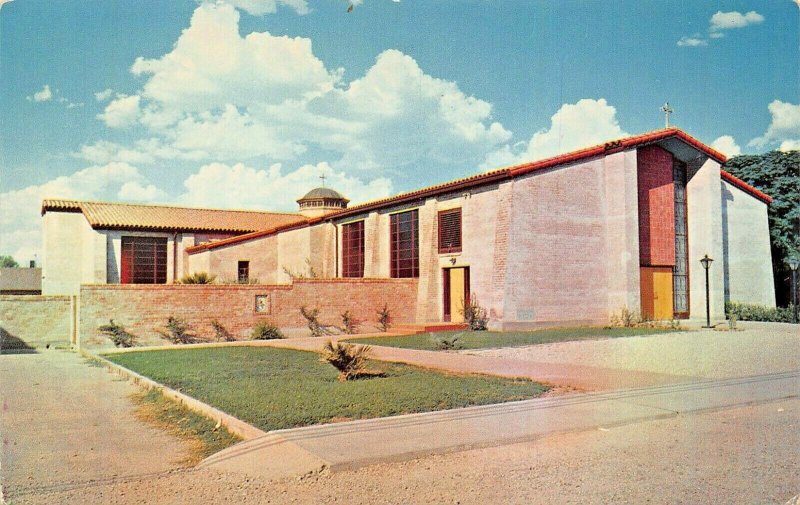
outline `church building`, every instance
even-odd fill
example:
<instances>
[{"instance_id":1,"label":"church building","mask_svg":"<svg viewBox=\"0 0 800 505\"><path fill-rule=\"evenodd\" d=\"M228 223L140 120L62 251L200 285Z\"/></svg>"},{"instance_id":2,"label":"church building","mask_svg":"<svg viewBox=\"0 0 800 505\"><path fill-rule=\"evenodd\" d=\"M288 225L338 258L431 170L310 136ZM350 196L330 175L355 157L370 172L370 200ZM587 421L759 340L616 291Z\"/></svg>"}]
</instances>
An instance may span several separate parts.
<instances>
[{"instance_id":1,"label":"church building","mask_svg":"<svg viewBox=\"0 0 800 505\"><path fill-rule=\"evenodd\" d=\"M81 283L169 283L188 273L205 272L238 282L277 285L291 284L296 277L347 278L417 278L416 313L409 318L419 323L462 320L463 301L471 298L487 309L492 329L517 329L559 325L602 324L623 308L660 320L706 317L706 273L700 259L709 256L709 300L712 318L723 319L726 300L775 306L767 208L772 198L719 168L725 156L678 129L668 128L603 144L548 159L496 170L350 207L348 199L331 188L315 188L298 200L298 214L261 213L45 200L43 204L45 247L43 294L76 293ZM69 221L80 233L68 233L62 224Z\"/></svg>"}]
</instances>

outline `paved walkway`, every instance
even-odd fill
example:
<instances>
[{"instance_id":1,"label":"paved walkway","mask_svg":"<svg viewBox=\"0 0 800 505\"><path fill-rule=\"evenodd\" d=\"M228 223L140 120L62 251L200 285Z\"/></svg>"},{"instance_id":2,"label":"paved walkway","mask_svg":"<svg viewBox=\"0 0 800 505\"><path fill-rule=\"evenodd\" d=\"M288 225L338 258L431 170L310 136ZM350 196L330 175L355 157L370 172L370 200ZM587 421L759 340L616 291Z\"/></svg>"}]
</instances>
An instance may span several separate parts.
<instances>
[{"instance_id":1,"label":"paved walkway","mask_svg":"<svg viewBox=\"0 0 800 505\"><path fill-rule=\"evenodd\" d=\"M493 405L276 431L259 438L244 442L212 456L203 462L201 466L273 479L316 472L328 467L334 470L353 468L381 461L397 461L434 453L448 452L476 447L498 445L533 439L554 433L585 430L622 425L684 414L797 397L800 393L800 369L796 371L725 380L703 380L686 383L601 393L578 394ZM302 459L292 459L298 454Z\"/></svg>"},{"instance_id":2,"label":"paved walkway","mask_svg":"<svg viewBox=\"0 0 800 505\"><path fill-rule=\"evenodd\" d=\"M134 414L135 407L129 396L140 390L128 382L108 373L106 369L90 365L75 353L52 350L44 350L34 354L0 354L0 431L3 446L0 461L0 483L8 496L51 489L62 489L94 482L104 482L171 471L178 467L188 448L176 438L137 419Z\"/></svg>"},{"instance_id":3,"label":"paved walkway","mask_svg":"<svg viewBox=\"0 0 800 505\"><path fill-rule=\"evenodd\" d=\"M467 354L466 352L449 352L408 349L372 345L372 358L377 360L407 364L461 374L482 374L514 378L525 378L548 384L566 387L583 391L595 391L657 385L691 381L700 378L695 376L641 371L623 370L603 367L579 365L571 363L551 363L506 357L497 357ZM262 341L250 341L230 344L226 343L199 344L191 347L248 346L270 347L317 352L321 351L328 338L305 337ZM159 346L148 349L175 349L175 346ZM134 352L142 350L134 348L120 352ZM337 340L336 335L330 339Z\"/></svg>"}]
</instances>

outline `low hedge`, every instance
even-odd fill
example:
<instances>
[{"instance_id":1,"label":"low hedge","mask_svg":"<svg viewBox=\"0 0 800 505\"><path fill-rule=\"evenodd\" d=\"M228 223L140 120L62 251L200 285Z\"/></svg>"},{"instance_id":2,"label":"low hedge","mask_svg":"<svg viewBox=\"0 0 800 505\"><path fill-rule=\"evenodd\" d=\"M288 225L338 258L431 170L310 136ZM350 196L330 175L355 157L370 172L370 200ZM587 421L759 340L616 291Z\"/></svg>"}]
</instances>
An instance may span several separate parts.
<instances>
[{"instance_id":1,"label":"low hedge","mask_svg":"<svg viewBox=\"0 0 800 505\"><path fill-rule=\"evenodd\" d=\"M792 323L793 307L770 307L762 305L741 303L732 301L726 303L725 307L726 315L731 315L735 316L737 320L747 321L784 322Z\"/></svg>"}]
</instances>

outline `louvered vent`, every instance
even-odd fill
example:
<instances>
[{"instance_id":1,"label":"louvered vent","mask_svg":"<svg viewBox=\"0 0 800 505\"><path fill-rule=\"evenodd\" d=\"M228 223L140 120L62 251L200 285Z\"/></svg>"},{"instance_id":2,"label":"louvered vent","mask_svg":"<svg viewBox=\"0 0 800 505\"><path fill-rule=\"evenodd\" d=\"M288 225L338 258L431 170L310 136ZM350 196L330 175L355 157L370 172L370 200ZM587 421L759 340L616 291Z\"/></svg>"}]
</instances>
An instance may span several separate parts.
<instances>
[{"instance_id":1,"label":"louvered vent","mask_svg":"<svg viewBox=\"0 0 800 505\"><path fill-rule=\"evenodd\" d=\"M462 236L461 229L462 229L461 208L439 212L439 254L461 252L462 248Z\"/></svg>"}]
</instances>

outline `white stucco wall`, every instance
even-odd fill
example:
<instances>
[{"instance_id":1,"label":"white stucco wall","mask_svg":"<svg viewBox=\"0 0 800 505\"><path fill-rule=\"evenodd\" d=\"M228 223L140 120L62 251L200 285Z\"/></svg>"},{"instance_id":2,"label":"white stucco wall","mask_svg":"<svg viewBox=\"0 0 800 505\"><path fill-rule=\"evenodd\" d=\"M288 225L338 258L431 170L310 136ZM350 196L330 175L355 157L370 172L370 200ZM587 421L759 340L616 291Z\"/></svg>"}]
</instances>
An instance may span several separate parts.
<instances>
[{"instance_id":1,"label":"white stucco wall","mask_svg":"<svg viewBox=\"0 0 800 505\"><path fill-rule=\"evenodd\" d=\"M714 260L709 271L710 309L712 322L724 320L724 263L723 259L720 164L713 160L707 158L687 182L687 206L690 318L694 320L706 320L705 272L699 260L707 254ZM690 176L695 167L689 166Z\"/></svg>"},{"instance_id":2,"label":"white stucco wall","mask_svg":"<svg viewBox=\"0 0 800 505\"><path fill-rule=\"evenodd\" d=\"M47 211L43 217L43 242L42 275L42 295L57 295L78 294L84 270L84 239L86 232L85 228L90 228L82 213L60 212Z\"/></svg>"},{"instance_id":3,"label":"white stucco wall","mask_svg":"<svg viewBox=\"0 0 800 505\"><path fill-rule=\"evenodd\" d=\"M723 244L725 283L725 299L731 301L758 304L774 307L776 303L774 285L767 211L767 204L725 181L721 181Z\"/></svg>"},{"instance_id":4,"label":"white stucco wall","mask_svg":"<svg viewBox=\"0 0 800 505\"><path fill-rule=\"evenodd\" d=\"M311 258L311 234L310 227L304 227L283 232L277 235L277 247L278 253L277 270L278 268L276 279L279 284L291 284L292 278L283 270L285 268L296 274L308 274L309 269L306 260Z\"/></svg>"}]
</instances>

